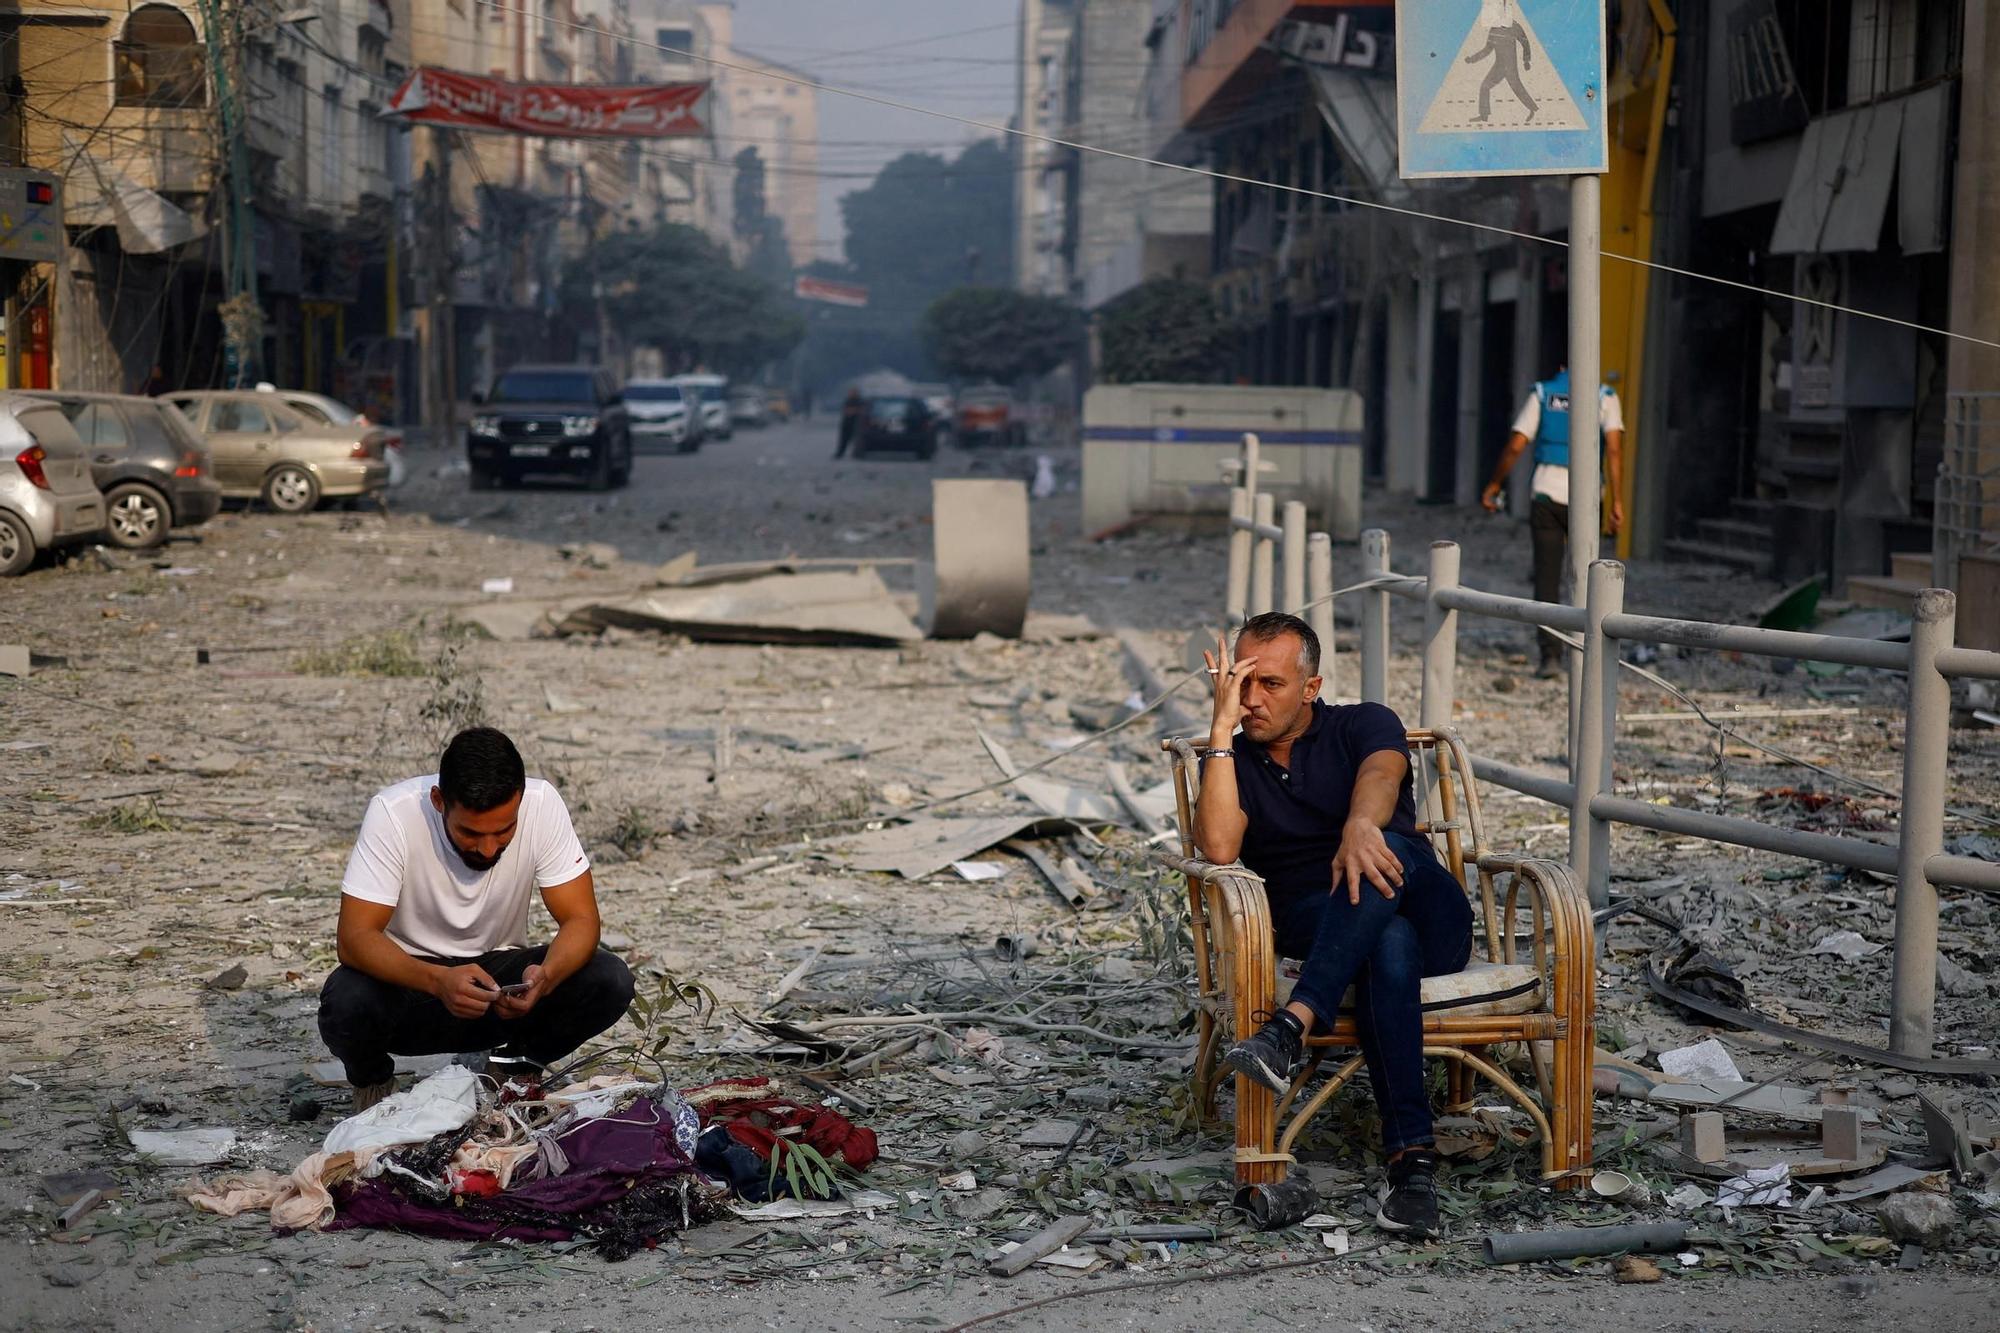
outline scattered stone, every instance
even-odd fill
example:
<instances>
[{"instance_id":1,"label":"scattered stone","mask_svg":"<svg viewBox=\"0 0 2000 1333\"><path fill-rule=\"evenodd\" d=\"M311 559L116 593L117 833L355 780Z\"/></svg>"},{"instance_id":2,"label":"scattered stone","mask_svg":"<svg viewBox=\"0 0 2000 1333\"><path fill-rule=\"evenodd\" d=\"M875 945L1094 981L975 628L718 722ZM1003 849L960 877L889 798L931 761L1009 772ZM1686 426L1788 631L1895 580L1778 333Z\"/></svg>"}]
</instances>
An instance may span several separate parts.
<instances>
[{"instance_id":1,"label":"scattered stone","mask_svg":"<svg viewBox=\"0 0 2000 1333\"><path fill-rule=\"evenodd\" d=\"M1836 1289L1843 1295L1853 1299L1865 1299L1876 1294L1879 1288L1879 1282L1871 1273L1857 1272L1841 1276L1836 1283Z\"/></svg>"},{"instance_id":2,"label":"scattered stone","mask_svg":"<svg viewBox=\"0 0 2000 1333\"><path fill-rule=\"evenodd\" d=\"M1946 1196L1924 1192L1905 1192L1890 1197L1877 1206L1876 1214L1884 1229L1893 1239L1934 1250L1946 1248L1959 1220L1957 1210Z\"/></svg>"},{"instance_id":3,"label":"scattered stone","mask_svg":"<svg viewBox=\"0 0 2000 1333\"><path fill-rule=\"evenodd\" d=\"M1937 983L1946 995L1954 997L1967 997L1983 995L1987 988L1985 979L1968 971L1941 953L1937 959Z\"/></svg>"},{"instance_id":4,"label":"scattered stone","mask_svg":"<svg viewBox=\"0 0 2000 1333\"><path fill-rule=\"evenodd\" d=\"M1623 1255L1613 1262L1613 1274L1617 1282L1623 1284L1643 1284L1660 1282L1663 1277L1661 1269L1650 1259L1637 1255Z\"/></svg>"},{"instance_id":5,"label":"scattered stone","mask_svg":"<svg viewBox=\"0 0 2000 1333\"><path fill-rule=\"evenodd\" d=\"M983 1154L988 1147L986 1137L978 1130L968 1129L954 1136L947 1145L948 1154L954 1160L963 1160Z\"/></svg>"},{"instance_id":6,"label":"scattered stone","mask_svg":"<svg viewBox=\"0 0 2000 1333\"><path fill-rule=\"evenodd\" d=\"M248 973L244 965L238 962L205 983L206 989L220 991L232 991L239 990L247 979Z\"/></svg>"},{"instance_id":7,"label":"scattered stone","mask_svg":"<svg viewBox=\"0 0 2000 1333\"><path fill-rule=\"evenodd\" d=\"M308 1096L299 1096L291 1099L288 1106L288 1116L291 1121L299 1123L309 1123L317 1119L324 1108L322 1103L316 1099Z\"/></svg>"},{"instance_id":8,"label":"scattered stone","mask_svg":"<svg viewBox=\"0 0 2000 1333\"><path fill-rule=\"evenodd\" d=\"M1914 1082L1899 1078L1887 1078L1877 1081L1876 1086L1877 1093L1886 1100L1899 1100L1917 1095L1919 1088Z\"/></svg>"}]
</instances>

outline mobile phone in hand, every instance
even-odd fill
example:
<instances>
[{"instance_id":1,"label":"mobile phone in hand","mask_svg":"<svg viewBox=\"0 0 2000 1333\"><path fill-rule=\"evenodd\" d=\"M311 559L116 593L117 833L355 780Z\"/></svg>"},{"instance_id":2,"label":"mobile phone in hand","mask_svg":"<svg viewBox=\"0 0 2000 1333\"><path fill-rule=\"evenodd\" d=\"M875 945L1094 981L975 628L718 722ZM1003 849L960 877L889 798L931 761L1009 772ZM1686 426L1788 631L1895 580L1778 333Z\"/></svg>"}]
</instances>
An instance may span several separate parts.
<instances>
[{"instance_id":1,"label":"mobile phone in hand","mask_svg":"<svg viewBox=\"0 0 2000 1333\"><path fill-rule=\"evenodd\" d=\"M532 983L524 981L517 983L499 986L498 993L502 996L511 996L516 997L527 994L532 988Z\"/></svg>"}]
</instances>

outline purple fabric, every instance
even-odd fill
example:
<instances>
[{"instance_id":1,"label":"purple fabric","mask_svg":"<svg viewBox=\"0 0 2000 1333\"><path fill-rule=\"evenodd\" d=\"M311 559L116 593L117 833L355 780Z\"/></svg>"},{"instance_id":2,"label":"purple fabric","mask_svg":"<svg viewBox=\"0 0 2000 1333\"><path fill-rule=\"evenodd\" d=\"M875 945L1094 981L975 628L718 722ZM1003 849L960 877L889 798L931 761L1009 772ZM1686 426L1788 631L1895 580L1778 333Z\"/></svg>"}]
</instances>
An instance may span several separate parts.
<instances>
[{"instance_id":1,"label":"purple fabric","mask_svg":"<svg viewBox=\"0 0 2000 1333\"><path fill-rule=\"evenodd\" d=\"M438 1202L412 1197L396 1186L390 1173L358 1184L337 1200L337 1215L328 1230L367 1226L402 1230L455 1239L505 1237L528 1240L564 1240L573 1234L567 1220L618 1200L638 1184L693 1172L696 1168L676 1143L673 1123L651 1099L642 1097L611 1115L578 1123L556 1137L570 1165L562 1175L524 1183L490 1198L459 1198Z\"/></svg>"}]
</instances>

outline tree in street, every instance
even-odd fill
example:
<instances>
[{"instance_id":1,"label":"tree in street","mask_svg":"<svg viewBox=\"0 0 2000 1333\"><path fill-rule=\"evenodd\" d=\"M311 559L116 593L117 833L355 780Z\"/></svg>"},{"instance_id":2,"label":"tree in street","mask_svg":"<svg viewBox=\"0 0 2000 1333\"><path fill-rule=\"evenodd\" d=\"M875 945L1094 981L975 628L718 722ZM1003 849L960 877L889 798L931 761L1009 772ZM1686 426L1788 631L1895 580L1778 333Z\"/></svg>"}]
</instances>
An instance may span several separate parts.
<instances>
[{"instance_id":1,"label":"tree in street","mask_svg":"<svg viewBox=\"0 0 2000 1333\"><path fill-rule=\"evenodd\" d=\"M607 313L629 343L659 347L670 370L702 364L732 374L748 373L789 352L804 335L804 323L773 283L735 267L726 251L693 226L665 223L648 232L612 234L594 243L590 252L573 263L565 278L565 296L573 305L584 306L600 293Z\"/></svg>"},{"instance_id":2,"label":"tree in street","mask_svg":"<svg viewBox=\"0 0 2000 1333\"><path fill-rule=\"evenodd\" d=\"M1098 381L1106 383L1168 382L1181 383L1215 382L1227 368L1226 331L1209 290L1201 284L1169 277L1155 277L1118 296L1099 312L1097 322L1099 349Z\"/></svg>"},{"instance_id":3,"label":"tree in street","mask_svg":"<svg viewBox=\"0 0 2000 1333\"><path fill-rule=\"evenodd\" d=\"M989 287L964 287L942 296L927 309L923 322L924 339L932 361L951 378L1012 384L1048 373L1076 352L1082 329L1079 313L1071 304L1054 298Z\"/></svg>"}]
</instances>

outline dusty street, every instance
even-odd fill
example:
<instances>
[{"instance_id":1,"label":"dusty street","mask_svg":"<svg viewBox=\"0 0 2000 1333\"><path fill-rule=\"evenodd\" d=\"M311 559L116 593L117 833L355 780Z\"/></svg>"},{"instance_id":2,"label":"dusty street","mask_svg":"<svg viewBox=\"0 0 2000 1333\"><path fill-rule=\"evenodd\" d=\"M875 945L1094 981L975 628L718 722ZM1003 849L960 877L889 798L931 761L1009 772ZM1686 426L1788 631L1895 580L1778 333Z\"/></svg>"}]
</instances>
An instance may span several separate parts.
<instances>
[{"instance_id":1,"label":"dusty street","mask_svg":"<svg viewBox=\"0 0 2000 1333\"><path fill-rule=\"evenodd\" d=\"M542 1329L936 1327L1084 1288L1093 1295L1014 1316L997 1327L1211 1328L1262 1323L1387 1328L1572 1328L1801 1329L1920 1321L1955 1327L2000 1299L2000 1197L1959 1191L1956 1239L1901 1272L1868 1205L1693 1212L1698 1263L1654 1286L1614 1285L1604 1260L1492 1271L1477 1256L1487 1230L1662 1216L1664 1205L1583 1204L1532 1188L1533 1153L1511 1145L1452 1166L1444 1243L1410 1247L1376 1232L1365 1200L1378 1168L1367 1097L1350 1093L1306 1142L1326 1211L1352 1234L1356 1253L1338 1262L1310 1231L1248 1231L1228 1206L1225 1127L1200 1133L1184 1117L1185 976L1175 885L1147 867L1130 832L1054 843L1105 890L1073 911L1019 857L989 851L1002 877L906 879L846 869L827 839L996 779L975 728L1032 762L1121 716L1135 687L1113 630L1137 629L1160 673L1179 680L1183 641L1220 617L1221 525L1162 521L1096 544L1077 531L1074 453L1054 458L1065 490L1033 505L1036 613L1087 615L1102 633L875 649L717 645L637 632L493 643L458 626L490 578L547 598L641 588L665 560L926 555L932 476L1031 474L1032 452L835 462L825 420L742 433L689 457L642 456L631 488L607 496L557 486L471 494L452 454L422 453L387 513L232 511L150 560L86 555L0 587L0 638L40 655L32 678L0 683L0 1098L0 1327L17 1328ZM677 1083L819 1068L747 1055L743 1017L973 1011L851 1079L884 1153L862 1184L897 1197L870 1217L711 1225L616 1265L569 1247L461 1244L364 1231L275 1237L259 1215L219 1221L178 1197L194 1169L143 1164L124 1138L132 1129L234 1129L233 1164L289 1170L345 1111L347 1089L314 1083L316 991L329 968L341 868L370 792L433 767L443 737L479 718L504 728L565 795L592 855L608 939L643 975L712 986L721 1004L706 1020L679 1009L612 1035L661 1048ZM1653 686L1627 678L1616 779L1648 798L1854 832L1895 828L1900 684L1882 673L1775 673L1767 664L1670 653L1653 665L1747 735L1893 793L1872 793L1718 737ZM1888 942L1893 884L1795 861L1623 829L1613 846L1616 883L1730 958L1756 1004L1785 1021L1879 1045L1886 1026L1891 950L1846 959L1810 951L1833 930ZM1458 723L1481 752L1544 771L1561 765L1562 693L1528 676L1525 634L1472 621L1463 628ZM1977 1116L2000 1110L1991 1088L1854 1065L1751 1033L1722 1033L1748 1078L1853 1079L1898 1154L1923 1155L1918 1090L1948 1088ZM994 1245L1058 1212L1216 1227L1214 1241L1131 1247L1090 1275L1039 1269L1009 1282L984 1275ZM1649 995L1642 971L1669 933L1630 915L1607 928L1598 1044L1645 1059L1712 1034ZM1393 532L1398 568L1418 573L1431 538L1461 540L1468 584L1526 592L1526 524L1369 497L1366 520ZM1999 931L1988 900L1947 892L1941 946L1958 971L1938 1006L1941 1052L1992 1059ZM1739 619L1775 589L1695 566L1635 566L1627 608ZM1956 729L1950 838L1975 839L2000 821L2000 732ZM1101 787L1110 758L1150 785L1163 775L1150 721L1055 766L1055 775ZM1649 1112L1601 1101L1599 1158L1667 1193L1681 1182L1633 1139ZM1560 811L1490 790L1495 843L1564 854ZM124 1196L60 1233L43 1174L110 1169ZM1417 612L1399 603L1392 703L1415 716ZM1322 1266L1146 1291L1114 1286L1310 1259ZM1007 1026L1029 1001L1115 1039ZM954 811L1028 812L1004 787L959 802ZM1061 1152L1019 1144L1046 1121L1077 1128ZM1033 957L996 960L999 935L1037 939ZM603 569L561 548L583 541L618 549ZM1356 551L1340 549L1337 583L1355 577ZM975 1190L940 1184L967 1167Z\"/></svg>"}]
</instances>

